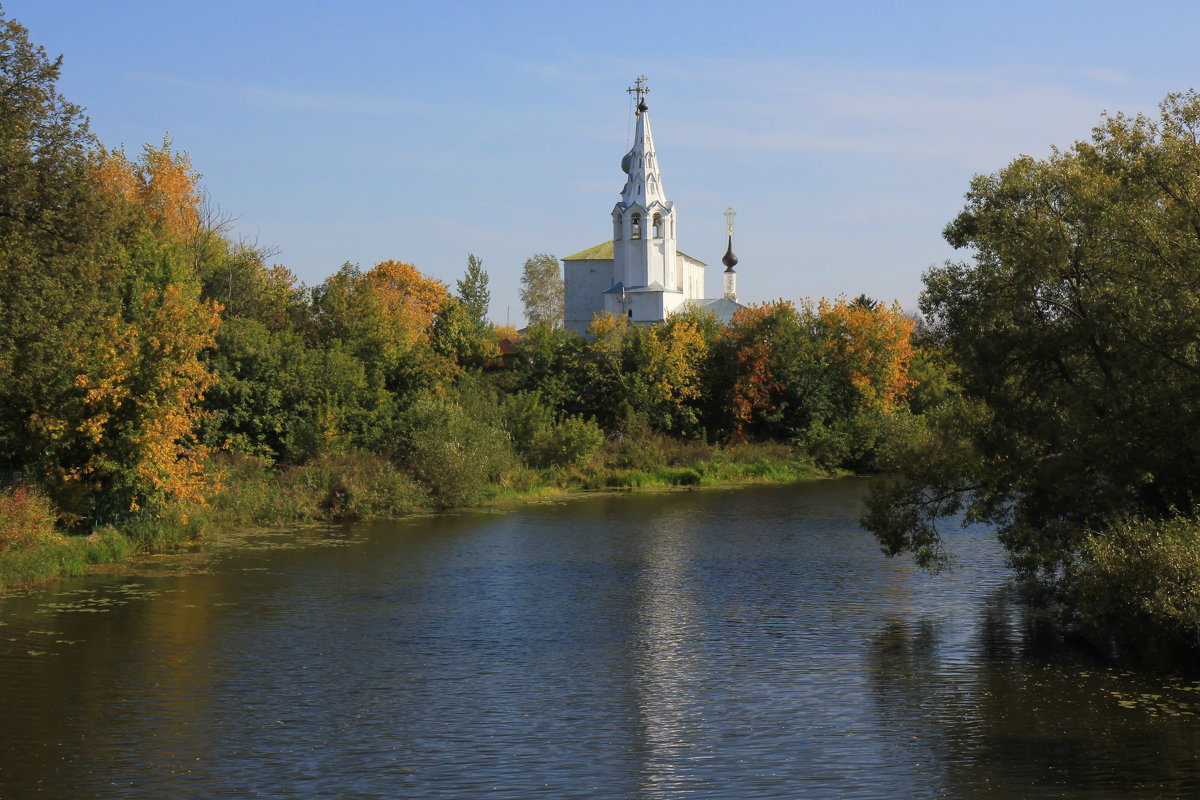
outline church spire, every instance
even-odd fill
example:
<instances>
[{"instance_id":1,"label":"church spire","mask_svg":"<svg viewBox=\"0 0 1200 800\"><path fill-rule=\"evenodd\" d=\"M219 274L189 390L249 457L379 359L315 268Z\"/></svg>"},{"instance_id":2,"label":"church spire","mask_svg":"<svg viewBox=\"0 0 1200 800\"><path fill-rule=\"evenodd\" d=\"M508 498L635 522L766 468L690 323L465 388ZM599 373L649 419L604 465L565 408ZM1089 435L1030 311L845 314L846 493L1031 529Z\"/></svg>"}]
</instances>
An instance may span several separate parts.
<instances>
[{"instance_id":1,"label":"church spire","mask_svg":"<svg viewBox=\"0 0 1200 800\"><path fill-rule=\"evenodd\" d=\"M730 205L725 213L727 222L728 244L726 254L722 257L722 262L726 267L724 274L724 291L723 296L727 299L736 301L736 273L733 267L739 262L733 250L733 217L737 215Z\"/></svg>"},{"instance_id":2,"label":"church spire","mask_svg":"<svg viewBox=\"0 0 1200 800\"><path fill-rule=\"evenodd\" d=\"M627 207L637 204L646 210L656 203L666 205L667 201L663 189L648 117L648 107L646 96L649 91L646 78L643 74L636 79L635 86L627 89L636 99L636 125L633 146L622 160L622 168L628 177L622 192L621 203Z\"/></svg>"},{"instance_id":3,"label":"church spire","mask_svg":"<svg viewBox=\"0 0 1200 800\"><path fill-rule=\"evenodd\" d=\"M612 211L614 248L614 279L627 287L657 287L657 291L684 292L686 280L677 256L674 206L667 198L663 187L650 126L646 96L649 91L644 74L628 90L636 102L636 121L633 145L622 160L622 169L627 175L620 199Z\"/></svg>"}]
</instances>

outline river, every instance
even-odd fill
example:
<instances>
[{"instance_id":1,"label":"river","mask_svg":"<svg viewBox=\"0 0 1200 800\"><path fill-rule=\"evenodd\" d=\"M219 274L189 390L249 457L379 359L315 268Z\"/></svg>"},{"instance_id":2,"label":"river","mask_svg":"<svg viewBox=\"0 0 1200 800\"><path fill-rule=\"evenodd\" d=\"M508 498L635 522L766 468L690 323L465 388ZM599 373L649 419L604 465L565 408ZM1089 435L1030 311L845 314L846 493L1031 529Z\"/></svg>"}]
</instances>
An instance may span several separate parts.
<instances>
[{"instance_id":1,"label":"river","mask_svg":"<svg viewBox=\"0 0 1200 800\"><path fill-rule=\"evenodd\" d=\"M883 555L856 523L865 480L840 480L781 487L588 497L516 508L253 536L203 553L145 560L134 567L0 599L0 798L455 797L802 798L1109 798L1200 795L1200 683L1111 668L1040 634L1010 594L999 548L985 529L948 530L955 569L933 577Z\"/></svg>"}]
</instances>

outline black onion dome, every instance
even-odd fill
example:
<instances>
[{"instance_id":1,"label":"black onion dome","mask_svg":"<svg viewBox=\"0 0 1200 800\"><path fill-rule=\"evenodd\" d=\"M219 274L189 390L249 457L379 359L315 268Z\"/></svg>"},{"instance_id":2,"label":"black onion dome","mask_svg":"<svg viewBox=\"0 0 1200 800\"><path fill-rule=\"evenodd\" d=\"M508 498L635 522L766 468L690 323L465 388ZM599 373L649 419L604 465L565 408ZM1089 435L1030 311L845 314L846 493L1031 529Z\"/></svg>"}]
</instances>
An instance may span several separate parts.
<instances>
[{"instance_id":1,"label":"black onion dome","mask_svg":"<svg viewBox=\"0 0 1200 800\"><path fill-rule=\"evenodd\" d=\"M739 262L733 250L732 237L730 234L727 250L722 259L722 263L727 267L727 271L733 271L733 267Z\"/></svg>"},{"instance_id":2,"label":"black onion dome","mask_svg":"<svg viewBox=\"0 0 1200 800\"><path fill-rule=\"evenodd\" d=\"M622 158L621 165L621 169L625 174L629 174L631 169L634 150L632 149Z\"/></svg>"},{"instance_id":3,"label":"black onion dome","mask_svg":"<svg viewBox=\"0 0 1200 800\"><path fill-rule=\"evenodd\" d=\"M637 109L639 113L645 113L648 109L648 105L643 97L638 104Z\"/></svg>"}]
</instances>

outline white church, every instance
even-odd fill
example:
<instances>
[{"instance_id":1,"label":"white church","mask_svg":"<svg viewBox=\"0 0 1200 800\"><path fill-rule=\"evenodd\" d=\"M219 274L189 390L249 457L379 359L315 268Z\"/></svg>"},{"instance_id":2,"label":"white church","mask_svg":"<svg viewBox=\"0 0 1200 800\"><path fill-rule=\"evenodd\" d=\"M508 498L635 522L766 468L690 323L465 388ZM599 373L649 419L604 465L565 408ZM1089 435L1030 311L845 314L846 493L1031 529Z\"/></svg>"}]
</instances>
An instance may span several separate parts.
<instances>
[{"instance_id":1,"label":"white church","mask_svg":"<svg viewBox=\"0 0 1200 800\"><path fill-rule=\"evenodd\" d=\"M648 116L644 75L629 92L636 93L636 127L633 145L620 164L627 177L620 199L612 211L613 239L562 259L564 268L564 327L584 334L598 312L623 316L635 324L651 324L665 320L671 313L689 306L707 309L727 323L740 306L736 301L736 275L732 267L737 263L732 246L732 209L726 214L729 221L729 246L724 258L724 297L715 299L704 299L706 264L677 250L677 217L674 203L667 198L662 182Z\"/></svg>"}]
</instances>

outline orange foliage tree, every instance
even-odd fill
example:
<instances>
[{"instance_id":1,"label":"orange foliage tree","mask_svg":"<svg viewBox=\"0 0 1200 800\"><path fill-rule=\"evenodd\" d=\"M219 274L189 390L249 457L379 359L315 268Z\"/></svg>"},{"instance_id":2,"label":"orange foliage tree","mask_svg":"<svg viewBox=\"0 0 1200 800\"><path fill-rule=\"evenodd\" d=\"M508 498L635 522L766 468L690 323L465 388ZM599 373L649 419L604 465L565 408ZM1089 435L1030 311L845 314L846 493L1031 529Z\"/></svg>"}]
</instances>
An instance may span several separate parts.
<instances>
[{"instance_id":1,"label":"orange foliage tree","mask_svg":"<svg viewBox=\"0 0 1200 800\"><path fill-rule=\"evenodd\" d=\"M379 303L383 321L388 327L389 336L398 344L411 345L418 337L428 339L433 322L451 298L445 284L423 275L412 265L394 260L388 260L378 264L366 273L366 278Z\"/></svg>"},{"instance_id":2,"label":"orange foliage tree","mask_svg":"<svg viewBox=\"0 0 1200 800\"><path fill-rule=\"evenodd\" d=\"M200 227L203 193L199 185L200 176L192 167L189 154L179 151L172 151L172 140L165 136L161 147L143 146L143 151L136 161L130 161L123 147L112 150L100 149L95 170L102 184L142 211L153 224L161 224L169 235L180 241L192 241Z\"/></svg>"},{"instance_id":3,"label":"orange foliage tree","mask_svg":"<svg viewBox=\"0 0 1200 800\"><path fill-rule=\"evenodd\" d=\"M889 306L858 301L848 302L842 298L836 301L821 300L817 307L822 336L835 364L858 395L858 400L865 407L887 413L897 410L904 404L910 385L908 370L912 357L911 339L915 322L906 316L898 304Z\"/></svg>"},{"instance_id":4,"label":"orange foliage tree","mask_svg":"<svg viewBox=\"0 0 1200 800\"><path fill-rule=\"evenodd\" d=\"M753 437L795 441L804 444L829 463L868 465L879 440L883 416L903 411L908 388L913 324L896 305L890 307L863 301L847 302L843 299L800 306L781 300L740 309L718 341L724 376L727 420L724 426L734 437Z\"/></svg>"},{"instance_id":5,"label":"orange foliage tree","mask_svg":"<svg viewBox=\"0 0 1200 800\"><path fill-rule=\"evenodd\" d=\"M781 433L780 424L788 425L788 412L797 410L797 404L788 400L787 391L797 385L787 381L804 363L810 337L805 334L811 327L792 302L781 300L744 307L738 310L722 337L722 345L731 355L727 400L732 432L735 437L741 438L753 432L760 435L777 436Z\"/></svg>"},{"instance_id":6,"label":"orange foliage tree","mask_svg":"<svg viewBox=\"0 0 1200 800\"><path fill-rule=\"evenodd\" d=\"M98 320L92 337L80 343L71 354L77 374L75 384L78 390L71 401L34 413L31 423L51 445L42 472L68 509L91 513L100 520L152 505L168 497L202 500L203 470L208 451L194 439L201 400L213 377L198 358L202 350L212 346L218 323L218 306L200 304L173 284L162 291L148 290L139 300L137 325L117 315Z\"/></svg>"},{"instance_id":7,"label":"orange foliage tree","mask_svg":"<svg viewBox=\"0 0 1200 800\"><path fill-rule=\"evenodd\" d=\"M188 155L172 150L169 138L159 148L146 146L136 162L128 159L123 148L110 151L100 147L90 161L97 191L115 208L123 205L125 212L116 218L105 256L123 290L89 319L68 353L63 367L73 376L70 388L32 411L29 430L45 443L38 468L67 515L102 521L152 506L168 498L201 499L206 451L195 439L203 394L214 379L199 357L212 344L219 322L219 305L199 300L195 270L185 255L200 229L202 194Z\"/></svg>"}]
</instances>

